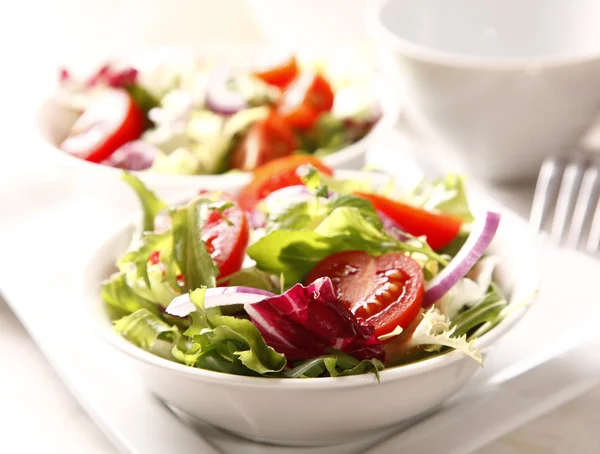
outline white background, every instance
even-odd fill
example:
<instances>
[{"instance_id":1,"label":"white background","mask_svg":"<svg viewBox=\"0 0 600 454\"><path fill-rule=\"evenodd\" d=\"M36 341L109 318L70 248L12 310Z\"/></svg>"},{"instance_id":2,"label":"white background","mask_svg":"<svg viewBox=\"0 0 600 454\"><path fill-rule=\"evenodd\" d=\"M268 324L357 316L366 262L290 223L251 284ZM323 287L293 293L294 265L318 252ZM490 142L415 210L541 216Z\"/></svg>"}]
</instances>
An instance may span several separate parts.
<instances>
[{"instance_id":1,"label":"white background","mask_svg":"<svg viewBox=\"0 0 600 454\"><path fill-rule=\"evenodd\" d=\"M0 159L0 209L11 216L29 216L26 203L17 207L12 202L15 191L28 191L24 181L18 181L19 173L11 170L27 165L26 138L34 104L42 92L51 89L59 62L98 58L98 54L107 55L117 50L126 51L149 45L211 42L222 40L239 40L247 43L260 42L264 39L246 4L239 0L21 0L3 3L0 7L0 86L3 90L0 123L3 139ZM5 304L0 301L0 452L23 453L113 453L114 449L90 421L54 373ZM501 454L517 452L538 453L590 453L600 444L597 432L597 409L600 404L600 389L500 440L481 452L488 454ZM32 273L32 288L23 290L38 292L43 299L43 289L35 289L35 273L52 263L52 257L35 257L33 261L38 271L22 270ZM28 176L49 184L53 183L51 177L42 172ZM26 197L44 197L43 192L31 192ZM0 218L0 229L9 220ZM333 25L342 17L331 17ZM312 33L313 27L306 27L306 33ZM0 244L11 239L2 236Z\"/></svg>"}]
</instances>

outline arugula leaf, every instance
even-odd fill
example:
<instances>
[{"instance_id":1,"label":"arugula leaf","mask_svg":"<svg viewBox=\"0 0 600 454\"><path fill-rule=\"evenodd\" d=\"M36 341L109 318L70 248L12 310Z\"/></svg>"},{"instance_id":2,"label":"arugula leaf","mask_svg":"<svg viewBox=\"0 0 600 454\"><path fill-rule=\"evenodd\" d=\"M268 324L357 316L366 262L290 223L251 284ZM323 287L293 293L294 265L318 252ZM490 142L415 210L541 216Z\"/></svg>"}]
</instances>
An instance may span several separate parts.
<instances>
[{"instance_id":1,"label":"arugula leaf","mask_svg":"<svg viewBox=\"0 0 600 454\"><path fill-rule=\"evenodd\" d=\"M450 174L445 177L432 181L422 181L415 189L412 195L411 202L428 210L437 210L460 217L467 223L472 223L474 219L469 207L466 192L466 187L464 178L454 174Z\"/></svg>"},{"instance_id":2,"label":"arugula leaf","mask_svg":"<svg viewBox=\"0 0 600 454\"><path fill-rule=\"evenodd\" d=\"M455 336L469 335L474 328L481 326L485 324L489 324L486 331L490 329L502 320L501 314L508 303L502 291L497 284L492 283L490 289L481 302L478 303L456 316L452 321L451 328L453 327ZM478 333L479 336L484 333ZM471 338L475 336L467 336Z\"/></svg>"},{"instance_id":3,"label":"arugula leaf","mask_svg":"<svg viewBox=\"0 0 600 454\"><path fill-rule=\"evenodd\" d=\"M162 340L168 343L173 344L177 342L181 335L177 327L168 325L157 316L145 308L141 308L135 312L120 319L114 322L114 327L115 331L136 345L148 351L152 350L158 340Z\"/></svg>"},{"instance_id":4,"label":"arugula leaf","mask_svg":"<svg viewBox=\"0 0 600 454\"><path fill-rule=\"evenodd\" d=\"M185 290L195 289L202 286L209 287L215 287L219 270L209 254L201 237L201 230L210 210L210 201L206 199L195 199L185 206L171 210L173 245L174 256L184 276Z\"/></svg>"},{"instance_id":5,"label":"arugula leaf","mask_svg":"<svg viewBox=\"0 0 600 454\"><path fill-rule=\"evenodd\" d=\"M368 372L374 373L379 381L379 372L384 369L383 363L376 359L364 360L360 361L349 355L339 350L331 349L329 354L296 363L294 368L283 373L286 377L297 378L311 378L323 376L336 377L340 376L359 375Z\"/></svg>"},{"instance_id":6,"label":"arugula leaf","mask_svg":"<svg viewBox=\"0 0 600 454\"><path fill-rule=\"evenodd\" d=\"M154 230L154 220L161 210L166 209L166 204L156 196L154 192L148 189L141 180L132 174L126 171L123 171L122 180L128 184L137 194L143 209L143 221L142 223L143 231L150 231Z\"/></svg>"},{"instance_id":7,"label":"arugula leaf","mask_svg":"<svg viewBox=\"0 0 600 454\"><path fill-rule=\"evenodd\" d=\"M272 374L280 371L285 367L286 361L285 356L278 353L266 344L258 328L250 320L221 315L220 311L217 307L204 311L204 300L205 288L200 288L190 292L190 301L196 306L197 310L191 314L193 324L183 333L191 342L187 349L183 349L180 342L173 351L174 356L189 365L200 366L201 364L246 374L248 371L260 374ZM210 357L204 358L209 353Z\"/></svg>"}]
</instances>

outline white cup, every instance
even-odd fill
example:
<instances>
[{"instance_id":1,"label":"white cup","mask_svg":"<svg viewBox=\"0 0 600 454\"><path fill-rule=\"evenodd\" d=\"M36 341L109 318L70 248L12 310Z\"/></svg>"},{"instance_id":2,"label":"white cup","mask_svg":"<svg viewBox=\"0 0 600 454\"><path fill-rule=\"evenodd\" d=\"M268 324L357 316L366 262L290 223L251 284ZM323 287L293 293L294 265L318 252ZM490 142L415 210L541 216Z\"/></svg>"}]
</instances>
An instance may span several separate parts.
<instances>
[{"instance_id":1,"label":"white cup","mask_svg":"<svg viewBox=\"0 0 600 454\"><path fill-rule=\"evenodd\" d=\"M600 109L600 0L376 0L367 16L367 26L374 40L381 68L398 83L403 93L407 115L420 132L434 143L438 161L451 170L464 172L486 180L503 181L529 178L535 176L544 157L568 151L593 123Z\"/></svg>"}]
</instances>

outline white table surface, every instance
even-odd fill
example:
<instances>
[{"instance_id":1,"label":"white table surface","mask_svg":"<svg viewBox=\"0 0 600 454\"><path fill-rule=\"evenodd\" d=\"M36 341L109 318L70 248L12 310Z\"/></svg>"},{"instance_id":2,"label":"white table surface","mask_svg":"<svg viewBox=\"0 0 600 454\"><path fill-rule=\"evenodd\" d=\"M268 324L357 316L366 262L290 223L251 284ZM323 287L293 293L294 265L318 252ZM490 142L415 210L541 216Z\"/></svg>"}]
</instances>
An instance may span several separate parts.
<instances>
[{"instance_id":1,"label":"white table surface","mask_svg":"<svg viewBox=\"0 0 600 454\"><path fill-rule=\"evenodd\" d=\"M80 36L85 31L99 33L107 28L99 20L110 16L113 27L128 27L123 11L142 11L140 22L145 30L159 29L140 0L60 0L37 2L23 0L0 9L0 35L3 43L11 43L4 56L6 62L15 61L14 71L4 67L0 79L3 87L10 86L4 97L0 118L3 135L3 148L0 154L0 212L16 217L34 215L25 203L15 207L13 194L17 191L30 191L25 179L32 176L18 172L27 154L18 154L27 144L28 124L31 120L32 107L43 90L51 86L48 70L55 70L57 61L81 55ZM0 452L21 453L41 452L48 453L115 453L114 449L68 392L9 308L0 299L0 428ZM597 427L600 392L599 388L502 438L482 450L480 454L545 453L587 454L600 451L600 432ZM236 39L248 42L261 42L262 38L241 0L226 0L222 2L206 2L202 14L196 14L194 37L199 40L215 41L223 39ZM496 194L525 215L531 194L531 187L495 190ZM170 38L174 41L190 39L192 19ZM107 51L106 44L99 40L86 47L88 54ZM39 174L40 184L52 184L52 172ZM0 241L11 241L2 234L2 228L14 219L0 218ZM25 200L45 196L42 191L25 192ZM179 0L174 3L183 10L193 3ZM123 46L135 47L137 36L130 39ZM39 82L41 73L47 79L45 85ZM155 35L152 45L160 42L160 35ZM56 24L57 17L62 17L62 27Z\"/></svg>"}]
</instances>

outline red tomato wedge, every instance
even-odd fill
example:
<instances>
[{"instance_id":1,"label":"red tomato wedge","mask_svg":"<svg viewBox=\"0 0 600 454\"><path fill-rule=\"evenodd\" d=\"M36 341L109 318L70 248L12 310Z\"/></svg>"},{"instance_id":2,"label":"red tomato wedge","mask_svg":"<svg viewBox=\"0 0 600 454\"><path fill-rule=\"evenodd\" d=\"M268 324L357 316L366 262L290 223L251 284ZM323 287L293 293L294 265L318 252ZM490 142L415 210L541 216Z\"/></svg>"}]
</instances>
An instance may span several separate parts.
<instances>
[{"instance_id":1,"label":"red tomato wedge","mask_svg":"<svg viewBox=\"0 0 600 454\"><path fill-rule=\"evenodd\" d=\"M318 158L308 155L292 155L287 157L276 159L258 168L254 171L252 181L245 187L241 190L238 200L239 204L244 210L249 211L253 209L258 202L273 192L284 187L302 184L300 177L296 174L296 170L301 166L310 164L322 173L330 176L334 173L330 168L323 164Z\"/></svg>"},{"instance_id":2,"label":"red tomato wedge","mask_svg":"<svg viewBox=\"0 0 600 454\"><path fill-rule=\"evenodd\" d=\"M59 147L64 151L85 160L96 163L102 162L125 143L138 139L144 130L145 120L145 115L134 102L130 95L124 90L106 90L92 102L74 124L69 135Z\"/></svg>"},{"instance_id":3,"label":"red tomato wedge","mask_svg":"<svg viewBox=\"0 0 600 454\"><path fill-rule=\"evenodd\" d=\"M301 130L310 129L314 124L321 113L330 111L333 105L334 99L334 93L328 81L321 74L317 74L307 72L299 76L286 90L283 94L277 106L279 112L286 120L293 127Z\"/></svg>"},{"instance_id":4,"label":"red tomato wedge","mask_svg":"<svg viewBox=\"0 0 600 454\"><path fill-rule=\"evenodd\" d=\"M248 132L232 152L229 163L231 169L239 169L245 171L252 171L258 167L274 159L284 157L292 154L297 148L297 144L296 137L292 129L279 114L273 111L262 121L258 121L253 124Z\"/></svg>"},{"instance_id":5,"label":"red tomato wedge","mask_svg":"<svg viewBox=\"0 0 600 454\"><path fill-rule=\"evenodd\" d=\"M373 325L377 336L390 333L398 326L406 329L419 313L424 293L424 278L422 269L416 261L401 253L390 253L377 257L372 257L364 251L344 251L333 254L319 262L306 278L307 284L321 277L329 277L335 287L338 299L343 302L358 319Z\"/></svg>"},{"instance_id":6,"label":"red tomato wedge","mask_svg":"<svg viewBox=\"0 0 600 454\"><path fill-rule=\"evenodd\" d=\"M254 73L255 76L268 84L276 86L283 89L289 85L297 76L299 71L296 57L292 55L283 60L275 64L260 65L263 67L257 69Z\"/></svg>"},{"instance_id":7,"label":"red tomato wedge","mask_svg":"<svg viewBox=\"0 0 600 454\"><path fill-rule=\"evenodd\" d=\"M237 205L224 210L223 215L216 210L211 211L202 229L202 239L205 243L208 251L220 270L219 279L228 276L241 269L245 256L246 249L249 241L249 225L245 214ZM228 220L234 225L231 225L226 221Z\"/></svg>"},{"instance_id":8,"label":"red tomato wedge","mask_svg":"<svg viewBox=\"0 0 600 454\"><path fill-rule=\"evenodd\" d=\"M367 199L372 203L375 209L386 215L396 223L401 229L414 236L426 236L427 242L432 249L437 250L443 248L452 242L458 235L463 223L462 219L445 213L437 213L429 211L387 198L381 195L366 193L357 193L358 196Z\"/></svg>"}]
</instances>

